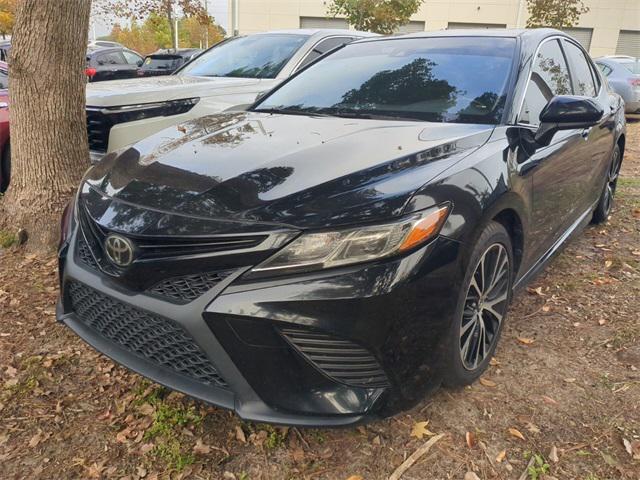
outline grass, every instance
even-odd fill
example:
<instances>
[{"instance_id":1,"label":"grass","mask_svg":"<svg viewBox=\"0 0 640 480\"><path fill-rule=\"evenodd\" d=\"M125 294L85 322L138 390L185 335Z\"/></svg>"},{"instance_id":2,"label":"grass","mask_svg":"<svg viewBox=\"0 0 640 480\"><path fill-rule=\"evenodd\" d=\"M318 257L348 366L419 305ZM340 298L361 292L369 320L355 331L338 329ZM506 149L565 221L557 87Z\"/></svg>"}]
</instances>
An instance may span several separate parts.
<instances>
[{"instance_id":1,"label":"grass","mask_svg":"<svg viewBox=\"0 0 640 480\"><path fill-rule=\"evenodd\" d=\"M17 239L15 235L6 231L2 230L0 230L0 248L8 248L12 246L17 243Z\"/></svg>"}]
</instances>

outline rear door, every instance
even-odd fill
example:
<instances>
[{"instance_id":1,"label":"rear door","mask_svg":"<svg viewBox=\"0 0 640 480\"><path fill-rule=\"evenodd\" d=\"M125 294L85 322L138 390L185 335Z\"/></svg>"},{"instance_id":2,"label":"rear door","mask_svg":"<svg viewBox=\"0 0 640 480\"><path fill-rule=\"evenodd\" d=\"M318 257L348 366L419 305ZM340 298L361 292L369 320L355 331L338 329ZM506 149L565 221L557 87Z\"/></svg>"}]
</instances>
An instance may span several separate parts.
<instances>
[{"instance_id":1,"label":"rear door","mask_svg":"<svg viewBox=\"0 0 640 480\"><path fill-rule=\"evenodd\" d=\"M557 132L547 147L535 147L530 144L527 148L526 160L520 165L521 173L533 176L532 197L532 209L530 227L531 247L528 252L529 260L538 258L549 249L570 224L574 213L577 199L581 197L583 189L581 177L588 173L581 158L575 155L576 149L581 147L585 141L582 135L582 130L568 130ZM518 124L529 127L529 139L538 128L540 112L555 95L571 95L573 91L569 69L558 38L544 40L538 49L519 116Z\"/></svg>"}]
</instances>

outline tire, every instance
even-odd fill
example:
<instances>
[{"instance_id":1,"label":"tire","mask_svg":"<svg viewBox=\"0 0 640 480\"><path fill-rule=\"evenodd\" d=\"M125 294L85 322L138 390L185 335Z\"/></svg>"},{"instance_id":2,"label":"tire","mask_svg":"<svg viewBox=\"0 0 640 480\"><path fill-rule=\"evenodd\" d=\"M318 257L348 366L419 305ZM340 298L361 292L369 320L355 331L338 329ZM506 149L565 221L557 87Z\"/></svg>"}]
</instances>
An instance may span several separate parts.
<instances>
[{"instance_id":1,"label":"tire","mask_svg":"<svg viewBox=\"0 0 640 480\"><path fill-rule=\"evenodd\" d=\"M610 215L613 206L614 198L622 160L622 153L619 145L616 144L613 151L610 165L607 174L605 184L592 218L592 223L597 224L605 223Z\"/></svg>"},{"instance_id":2,"label":"tire","mask_svg":"<svg viewBox=\"0 0 640 480\"><path fill-rule=\"evenodd\" d=\"M0 193L4 193L8 189L10 181L11 174L10 149L10 143L6 147L0 156Z\"/></svg>"},{"instance_id":3,"label":"tire","mask_svg":"<svg viewBox=\"0 0 640 480\"><path fill-rule=\"evenodd\" d=\"M513 281L513 251L511 239L505 228L492 220L482 232L475 243L469 258L458 298L458 302L451 328L446 340L443 374L443 385L452 387L468 385L478 379L486 369L494 353L502 331L508 307L511 301ZM482 265L485 265L486 280L482 281L481 274ZM479 342L480 335L484 334L485 342ZM494 272L493 265L500 269Z\"/></svg>"}]
</instances>

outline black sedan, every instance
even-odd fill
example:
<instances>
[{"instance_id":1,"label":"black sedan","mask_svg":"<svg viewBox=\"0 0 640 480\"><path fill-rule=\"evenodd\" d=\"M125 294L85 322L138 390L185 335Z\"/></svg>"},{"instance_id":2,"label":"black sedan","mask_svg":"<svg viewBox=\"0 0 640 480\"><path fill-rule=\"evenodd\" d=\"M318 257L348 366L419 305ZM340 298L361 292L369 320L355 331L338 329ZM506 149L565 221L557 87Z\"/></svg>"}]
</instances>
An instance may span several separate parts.
<instances>
[{"instance_id":1,"label":"black sedan","mask_svg":"<svg viewBox=\"0 0 640 480\"><path fill-rule=\"evenodd\" d=\"M100 45L92 45L87 48L85 74L89 82L133 78L137 77L138 70L143 64L143 57L136 52L122 47L104 47Z\"/></svg>"},{"instance_id":2,"label":"black sedan","mask_svg":"<svg viewBox=\"0 0 640 480\"><path fill-rule=\"evenodd\" d=\"M64 217L60 253L61 298L57 318L109 357L168 387L235 411L244 419L300 425L343 425L392 414L413 405L439 385L469 385L484 372L495 350L513 293L528 282L571 236L591 221L604 223L610 213L625 145L623 106L580 45L557 30L452 31L362 40L342 47L310 65L248 109L200 118L159 133L123 151L111 153L88 173Z\"/></svg>"}]
</instances>

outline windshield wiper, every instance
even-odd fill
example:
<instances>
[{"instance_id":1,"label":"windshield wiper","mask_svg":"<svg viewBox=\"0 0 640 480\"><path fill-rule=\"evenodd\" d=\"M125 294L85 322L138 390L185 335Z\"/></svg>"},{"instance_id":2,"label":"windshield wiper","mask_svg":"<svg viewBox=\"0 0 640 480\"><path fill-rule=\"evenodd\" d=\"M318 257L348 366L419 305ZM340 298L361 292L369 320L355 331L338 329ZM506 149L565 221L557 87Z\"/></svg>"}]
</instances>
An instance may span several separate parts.
<instances>
[{"instance_id":1,"label":"windshield wiper","mask_svg":"<svg viewBox=\"0 0 640 480\"><path fill-rule=\"evenodd\" d=\"M267 108L265 109L255 109L252 111L256 112L274 114L281 114L298 115L307 116L326 117L331 115L307 110L294 109L286 108Z\"/></svg>"},{"instance_id":2,"label":"windshield wiper","mask_svg":"<svg viewBox=\"0 0 640 480\"><path fill-rule=\"evenodd\" d=\"M333 116L343 118L358 118L365 119L388 120L397 120L420 121L427 121L422 118L415 116L400 114L389 114L365 112L345 111L336 111L330 114Z\"/></svg>"}]
</instances>

